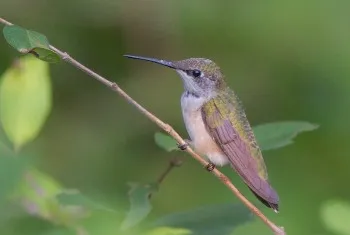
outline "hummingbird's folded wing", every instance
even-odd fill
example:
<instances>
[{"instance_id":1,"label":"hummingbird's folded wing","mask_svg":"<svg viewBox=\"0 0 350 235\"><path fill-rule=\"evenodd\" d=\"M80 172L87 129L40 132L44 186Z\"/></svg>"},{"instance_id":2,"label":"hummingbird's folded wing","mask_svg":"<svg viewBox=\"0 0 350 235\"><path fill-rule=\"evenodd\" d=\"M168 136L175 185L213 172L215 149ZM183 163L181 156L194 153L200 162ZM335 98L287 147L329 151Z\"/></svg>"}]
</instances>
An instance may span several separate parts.
<instances>
[{"instance_id":1,"label":"hummingbird's folded wing","mask_svg":"<svg viewBox=\"0 0 350 235\"><path fill-rule=\"evenodd\" d=\"M218 96L211 100L202 107L202 116L210 134L218 145L226 155L237 173L242 177L244 181L255 194L268 202L270 206L278 207L278 195L269 183L265 164L260 150L256 143L254 135L246 118L244 112L239 103L239 100L224 100L227 98Z\"/></svg>"}]
</instances>

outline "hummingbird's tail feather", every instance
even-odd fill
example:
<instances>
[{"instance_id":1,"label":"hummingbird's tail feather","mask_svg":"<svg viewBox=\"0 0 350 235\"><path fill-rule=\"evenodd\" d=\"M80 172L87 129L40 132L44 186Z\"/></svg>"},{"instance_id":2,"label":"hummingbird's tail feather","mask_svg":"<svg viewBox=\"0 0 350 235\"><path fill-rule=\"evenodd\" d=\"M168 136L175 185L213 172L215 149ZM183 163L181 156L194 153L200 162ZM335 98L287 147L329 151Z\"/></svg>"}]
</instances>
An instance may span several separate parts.
<instances>
[{"instance_id":1,"label":"hummingbird's tail feather","mask_svg":"<svg viewBox=\"0 0 350 235\"><path fill-rule=\"evenodd\" d=\"M263 204L272 209L277 213L279 212L279 205L276 203L270 202L266 200L260 196L255 192L254 191L253 189L248 186L248 187L252 192Z\"/></svg>"},{"instance_id":2,"label":"hummingbird's tail feather","mask_svg":"<svg viewBox=\"0 0 350 235\"><path fill-rule=\"evenodd\" d=\"M240 175L245 183L248 187L259 200L265 205L270 208L271 208L277 213L279 209L278 202L279 204L279 197L277 193L272 187L267 179L263 179L256 174L255 171L248 171L246 170L244 171L232 164L232 168ZM236 159L231 158L234 160Z\"/></svg>"}]
</instances>

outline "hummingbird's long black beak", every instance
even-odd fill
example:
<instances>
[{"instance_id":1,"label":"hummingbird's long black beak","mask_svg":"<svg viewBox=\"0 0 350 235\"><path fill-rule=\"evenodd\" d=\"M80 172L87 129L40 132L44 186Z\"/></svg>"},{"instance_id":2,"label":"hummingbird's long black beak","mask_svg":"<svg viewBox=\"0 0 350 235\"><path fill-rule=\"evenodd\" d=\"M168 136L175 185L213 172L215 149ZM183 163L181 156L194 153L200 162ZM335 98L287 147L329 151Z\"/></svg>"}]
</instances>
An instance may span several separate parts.
<instances>
[{"instance_id":1,"label":"hummingbird's long black beak","mask_svg":"<svg viewBox=\"0 0 350 235\"><path fill-rule=\"evenodd\" d=\"M132 55L124 55L124 57L130 58L132 59L143 60L155 63L168 67L175 69L176 69L175 64L174 66L173 62L152 58L145 57Z\"/></svg>"}]
</instances>

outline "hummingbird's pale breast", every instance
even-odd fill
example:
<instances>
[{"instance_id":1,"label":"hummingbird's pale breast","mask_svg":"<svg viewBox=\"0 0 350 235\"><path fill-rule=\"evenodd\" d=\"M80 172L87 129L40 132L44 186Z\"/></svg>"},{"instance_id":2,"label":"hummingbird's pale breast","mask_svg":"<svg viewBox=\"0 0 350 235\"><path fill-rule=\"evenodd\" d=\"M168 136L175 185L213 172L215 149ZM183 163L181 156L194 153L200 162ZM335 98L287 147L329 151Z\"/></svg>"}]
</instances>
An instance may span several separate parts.
<instances>
[{"instance_id":1,"label":"hummingbird's pale breast","mask_svg":"<svg viewBox=\"0 0 350 235\"><path fill-rule=\"evenodd\" d=\"M193 95L188 92L183 92L181 99L181 104L183 117L187 131L191 139L191 143L197 152L201 154L202 156L207 158L216 165L221 166L225 165L229 163L229 161L227 157L222 151L216 143L208 132L203 120L202 116L201 109L204 103L207 102L207 98L201 97L197 97Z\"/></svg>"}]
</instances>

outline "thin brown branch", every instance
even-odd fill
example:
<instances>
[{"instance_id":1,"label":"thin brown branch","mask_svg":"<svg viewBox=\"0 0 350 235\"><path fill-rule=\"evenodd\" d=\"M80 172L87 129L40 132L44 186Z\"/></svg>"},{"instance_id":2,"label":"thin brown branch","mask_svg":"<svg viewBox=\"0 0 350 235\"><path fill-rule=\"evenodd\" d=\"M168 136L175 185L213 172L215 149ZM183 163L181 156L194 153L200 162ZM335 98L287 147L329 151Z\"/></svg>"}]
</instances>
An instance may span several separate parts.
<instances>
[{"instance_id":1,"label":"thin brown branch","mask_svg":"<svg viewBox=\"0 0 350 235\"><path fill-rule=\"evenodd\" d=\"M157 186L158 188L164 180L175 167L179 167L181 166L183 162L180 159L176 158L172 158L169 162L166 169L164 170L158 178L156 182ZM149 195L149 199L151 198L153 194L151 192Z\"/></svg>"},{"instance_id":2,"label":"thin brown branch","mask_svg":"<svg viewBox=\"0 0 350 235\"><path fill-rule=\"evenodd\" d=\"M143 114L171 136L181 145L186 144L184 140L169 124L165 123L158 118L139 104L134 100L115 83L110 81L86 67L77 61L68 54L50 45L50 49L56 53L65 61L71 64L75 67L81 70L90 76L94 78L116 92L139 110ZM215 168L212 172L222 183L226 185L241 202L259 218L277 235L284 235L286 234L283 228L276 225L271 221L257 208L247 199L243 196L240 192L230 181L225 175ZM207 166L208 162L202 158L189 147L185 151L187 152L203 166ZM0 22L7 25L12 25L11 23L1 18L0 17Z\"/></svg>"},{"instance_id":3,"label":"thin brown branch","mask_svg":"<svg viewBox=\"0 0 350 235\"><path fill-rule=\"evenodd\" d=\"M162 173L159 177L156 182L157 182L158 186L163 182L167 175L171 172L174 167L175 166L169 163L167 167L163 173L162 171Z\"/></svg>"}]
</instances>

